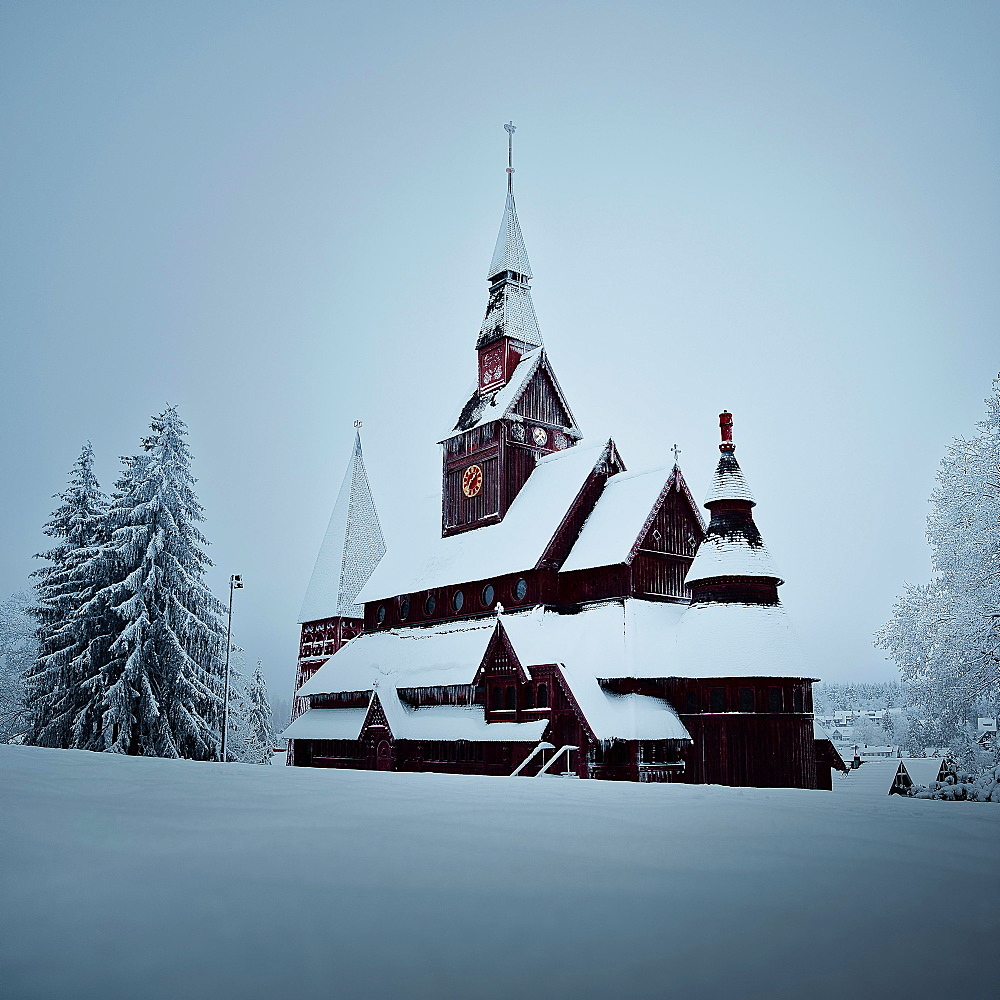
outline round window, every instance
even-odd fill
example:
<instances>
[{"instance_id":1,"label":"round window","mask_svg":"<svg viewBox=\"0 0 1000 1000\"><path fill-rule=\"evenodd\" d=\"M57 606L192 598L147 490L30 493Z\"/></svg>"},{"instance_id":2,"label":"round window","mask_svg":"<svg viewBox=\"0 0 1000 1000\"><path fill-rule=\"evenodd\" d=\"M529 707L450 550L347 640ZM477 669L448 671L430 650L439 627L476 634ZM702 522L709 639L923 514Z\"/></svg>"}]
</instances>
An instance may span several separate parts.
<instances>
[{"instance_id":1,"label":"round window","mask_svg":"<svg viewBox=\"0 0 1000 1000\"><path fill-rule=\"evenodd\" d=\"M482 591L481 597L483 606L488 607L492 607L495 597L495 592L494 588L491 584L487 584Z\"/></svg>"},{"instance_id":2,"label":"round window","mask_svg":"<svg viewBox=\"0 0 1000 1000\"><path fill-rule=\"evenodd\" d=\"M515 583L513 591L515 600L520 601L524 599L527 593L527 582L522 578Z\"/></svg>"},{"instance_id":3,"label":"round window","mask_svg":"<svg viewBox=\"0 0 1000 1000\"><path fill-rule=\"evenodd\" d=\"M456 612L461 611L464 604L464 596L463 591L459 590L454 593L452 600L452 607Z\"/></svg>"},{"instance_id":4,"label":"round window","mask_svg":"<svg viewBox=\"0 0 1000 1000\"><path fill-rule=\"evenodd\" d=\"M428 595L424 604L424 611L426 615L432 615L436 608L436 601L433 595Z\"/></svg>"},{"instance_id":5,"label":"round window","mask_svg":"<svg viewBox=\"0 0 1000 1000\"><path fill-rule=\"evenodd\" d=\"M408 617L410 609L410 602L408 596L401 599L399 606L399 616L401 620L406 620Z\"/></svg>"},{"instance_id":6,"label":"round window","mask_svg":"<svg viewBox=\"0 0 1000 1000\"><path fill-rule=\"evenodd\" d=\"M377 623L381 625L384 623L386 616L386 608L384 604L378 607L377 612Z\"/></svg>"}]
</instances>

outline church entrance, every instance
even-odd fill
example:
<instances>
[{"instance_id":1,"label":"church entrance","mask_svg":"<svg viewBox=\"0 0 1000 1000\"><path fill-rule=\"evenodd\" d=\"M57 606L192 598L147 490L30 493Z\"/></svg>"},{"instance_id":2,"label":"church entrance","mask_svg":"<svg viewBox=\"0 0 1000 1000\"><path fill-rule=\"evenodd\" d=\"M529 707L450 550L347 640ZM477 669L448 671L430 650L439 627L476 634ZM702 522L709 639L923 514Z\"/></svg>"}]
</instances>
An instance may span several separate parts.
<instances>
[{"instance_id":1,"label":"church entrance","mask_svg":"<svg viewBox=\"0 0 1000 1000\"><path fill-rule=\"evenodd\" d=\"M379 743L377 748L376 769L380 771L385 771L392 770L392 749L388 741L383 740Z\"/></svg>"}]
</instances>

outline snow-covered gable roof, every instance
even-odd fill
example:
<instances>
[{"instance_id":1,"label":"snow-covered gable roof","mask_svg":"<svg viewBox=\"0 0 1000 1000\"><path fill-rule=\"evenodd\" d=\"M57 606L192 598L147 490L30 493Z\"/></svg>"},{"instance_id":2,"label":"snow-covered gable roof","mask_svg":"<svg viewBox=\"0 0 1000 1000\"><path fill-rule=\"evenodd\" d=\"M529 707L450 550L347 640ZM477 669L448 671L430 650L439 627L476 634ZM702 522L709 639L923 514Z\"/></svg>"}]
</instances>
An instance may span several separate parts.
<instances>
[{"instance_id":1,"label":"snow-covered gable roof","mask_svg":"<svg viewBox=\"0 0 1000 1000\"><path fill-rule=\"evenodd\" d=\"M483 707L479 705L461 706L450 705L421 707L415 708L402 702L394 688L380 688L376 692L394 738L410 740L526 741L535 742L540 740L547 724L545 719L519 723L509 722L487 723Z\"/></svg>"},{"instance_id":2,"label":"snow-covered gable roof","mask_svg":"<svg viewBox=\"0 0 1000 1000\"><path fill-rule=\"evenodd\" d=\"M609 478L605 487L561 570L568 571L625 563L631 559L650 519L668 493L673 489L680 489L684 482L676 474L679 470L660 468L638 473L623 472ZM692 503L692 510L700 522L700 515Z\"/></svg>"},{"instance_id":3,"label":"snow-covered gable roof","mask_svg":"<svg viewBox=\"0 0 1000 1000\"><path fill-rule=\"evenodd\" d=\"M914 785L925 787L938 780L944 762L942 758L902 758L899 763L906 771Z\"/></svg>"},{"instance_id":4,"label":"snow-covered gable roof","mask_svg":"<svg viewBox=\"0 0 1000 1000\"><path fill-rule=\"evenodd\" d=\"M416 512L406 546L391 548L357 598L362 602L524 571L535 567L589 476L604 459L607 449L614 446L610 443L603 445L574 447L542 457L500 523L441 538L439 508Z\"/></svg>"},{"instance_id":5,"label":"snow-covered gable roof","mask_svg":"<svg viewBox=\"0 0 1000 1000\"><path fill-rule=\"evenodd\" d=\"M338 709L310 709L295 719L281 735L281 738L302 739L343 739L352 740L357 739L368 711L368 708L340 708Z\"/></svg>"},{"instance_id":6,"label":"snow-covered gable roof","mask_svg":"<svg viewBox=\"0 0 1000 1000\"><path fill-rule=\"evenodd\" d=\"M363 617L363 606L354 602L358 594L385 553L385 546L363 460L360 435L356 434L351 456L306 592L299 618L300 623L338 616Z\"/></svg>"},{"instance_id":7,"label":"snow-covered gable roof","mask_svg":"<svg viewBox=\"0 0 1000 1000\"><path fill-rule=\"evenodd\" d=\"M400 628L361 634L346 644L323 665L296 693L301 696L338 692L374 690L393 686L408 687L462 685L471 683L495 628L494 618L474 621L457 621L433 627Z\"/></svg>"}]
</instances>

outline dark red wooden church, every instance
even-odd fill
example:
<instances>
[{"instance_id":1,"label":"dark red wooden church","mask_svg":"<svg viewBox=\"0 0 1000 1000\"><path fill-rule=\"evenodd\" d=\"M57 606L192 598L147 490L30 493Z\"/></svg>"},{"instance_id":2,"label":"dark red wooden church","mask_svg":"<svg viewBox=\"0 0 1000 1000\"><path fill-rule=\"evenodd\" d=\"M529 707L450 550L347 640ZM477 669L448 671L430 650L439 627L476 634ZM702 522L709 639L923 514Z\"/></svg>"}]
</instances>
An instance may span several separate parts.
<instances>
[{"instance_id":1,"label":"dark red wooden church","mask_svg":"<svg viewBox=\"0 0 1000 1000\"><path fill-rule=\"evenodd\" d=\"M586 778L828 788L835 754L814 736L810 668L793 636L778 596L780 580L753 518L754 499L736 460L730 413L721 414L721 455L705 506L712 516L706 527L677 464L651 473L629 474L613 441L586 446L542 343L528 284L532 275L516 213L509 166L506 206L489 273L489 300L477 343L479 383L444 441L440 523L414 524L406 551L386 551L357 439L304 602L293 721L287 731L290 764L302 766L534 776L560 773Z\"/></svg>"}]
</instances>

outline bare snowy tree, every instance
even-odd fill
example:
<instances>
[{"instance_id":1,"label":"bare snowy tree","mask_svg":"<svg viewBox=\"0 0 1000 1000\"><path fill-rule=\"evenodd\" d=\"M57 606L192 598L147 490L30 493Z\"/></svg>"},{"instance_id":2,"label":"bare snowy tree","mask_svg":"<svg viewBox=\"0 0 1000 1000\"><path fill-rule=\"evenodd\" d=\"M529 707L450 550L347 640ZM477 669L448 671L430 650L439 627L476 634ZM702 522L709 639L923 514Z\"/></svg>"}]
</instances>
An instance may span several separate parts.
<instances>
[{"instance_id":1,"label":"bare snowy tree","mask_svg":"<svg viewBox=\"0 0 1000 1000\"><path fill-rule=\"evenodd\" d=\"M1000 701L1000 376L994 382L985 419L978 423L975 437L956 439L946 452L937 475L937 485L932 494L927 534L931 549L933 575L930 583L907 587L895 606L892 620L876 635L876 644L888 650L910 686L912 703L936 720L942 731L958 733L965 727L970 707L981 701L995 707Z\"/></svg>"}]
</instances>

